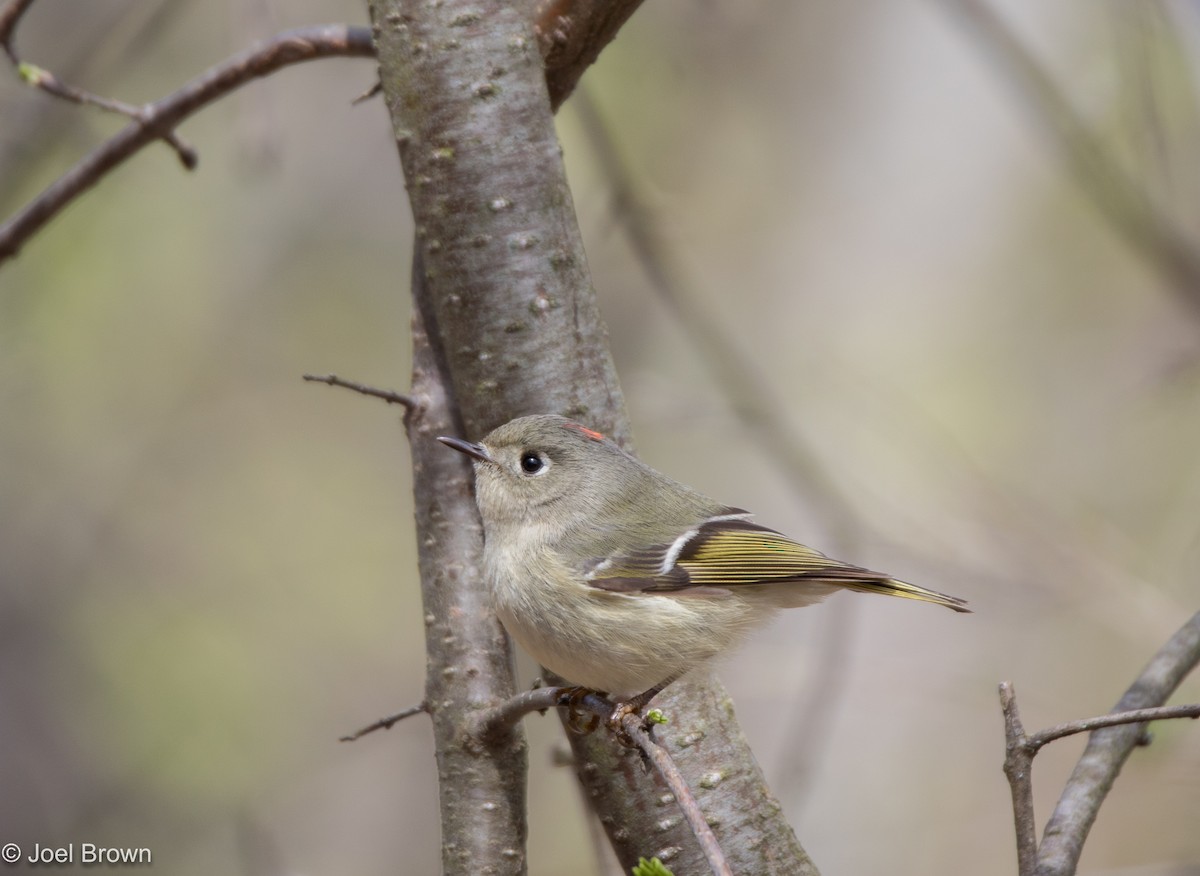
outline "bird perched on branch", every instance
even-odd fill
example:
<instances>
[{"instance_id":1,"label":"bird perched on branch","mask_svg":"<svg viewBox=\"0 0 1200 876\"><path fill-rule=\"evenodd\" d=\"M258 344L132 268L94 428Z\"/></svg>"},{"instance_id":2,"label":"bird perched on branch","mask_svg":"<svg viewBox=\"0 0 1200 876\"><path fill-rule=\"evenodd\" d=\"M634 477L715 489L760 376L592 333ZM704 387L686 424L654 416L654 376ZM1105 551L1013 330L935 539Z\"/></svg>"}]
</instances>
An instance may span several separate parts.
<instances>
[{"instance_id":1,"label":"bird perched on branch","mask_svg":"<svg viewBox=\"0 0 1200 876\"><path fill-rule=\"evenodd\" d=\"M828 557L776 531L753 522L749 512L724 505L655 471L597 432L557 415L537 415L511 420L475 444L452 436L437 439L474 460L476 497L485 532L485 563L496 613L512 637L542 665L575 684L625 700L639 709L671 682L712 657L731 648L780 609L810 605L839 589L878 593L936 604L965 613L965 601Z\"/></svg>"}]
</instances>

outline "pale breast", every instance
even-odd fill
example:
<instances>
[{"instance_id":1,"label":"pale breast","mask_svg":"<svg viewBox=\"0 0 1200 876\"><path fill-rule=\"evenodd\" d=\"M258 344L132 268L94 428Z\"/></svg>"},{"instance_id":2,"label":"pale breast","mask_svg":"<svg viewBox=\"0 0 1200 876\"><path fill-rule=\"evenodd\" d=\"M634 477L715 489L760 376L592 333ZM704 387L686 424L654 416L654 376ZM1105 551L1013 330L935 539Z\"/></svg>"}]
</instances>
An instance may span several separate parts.
<instances>
[{"instance_id":1,"label":"pale breast","mask_svg":"<svg viewBox=\"0 0 1200 876\"><path fill-rule=\"evenodd\" d=\"M600 591L581 580L544 550L507 552L497 549L486 553L495 609L508 632L537 662L573 683L621 696L638 693L674 676L682 674L738 642L746 631L772 612L738 598L706 598L702 596L627 594Z\"/></svg>"}]
</instances>

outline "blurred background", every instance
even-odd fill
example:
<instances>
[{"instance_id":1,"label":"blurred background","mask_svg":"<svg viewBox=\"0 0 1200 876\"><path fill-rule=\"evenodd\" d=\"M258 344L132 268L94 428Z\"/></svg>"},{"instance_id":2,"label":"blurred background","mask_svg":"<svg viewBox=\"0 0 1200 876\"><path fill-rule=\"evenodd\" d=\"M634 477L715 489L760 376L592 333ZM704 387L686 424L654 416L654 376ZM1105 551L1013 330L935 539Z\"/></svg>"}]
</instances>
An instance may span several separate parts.
<instances>
[{"instance_id":1,"label":"blurred background","mask_svg":"<svg viewBox=\"0 0 1200 876\"><path fill-rule=\"evenodd\" d=\"M804 844L825 874L1011 874L1016 864L996 683L1013 680L1028 729L1107 711L1158 648L1200 605L1200 293L1133 245L1096 206L1094 195L1124 177L1186 241L1200 240L1200 13L1192 3L1005 0L992 6L1103 144L1110 166L1086 183L1073 173L1044 94L1023 89L993 30L968 21L958 3L711 3L653 0L637 13L559 117L577 207L641 453L651 464L831 553L970 600L974 616L847 594L780 621L719 667L760 761ZM164 146L150 147L83 197L0 271L0 842L148 846L164 873L311 874L436 873L439 851L432 738L422 717L348 746L338 736L421 698L424 664L406 441L395 409L299 379L310 370L406 389L410 218L386 112L378 100L351 107L376 76L368 60L327 60L290 69L224 100L181 126L201 161L190 175ZM40 0L17 37L22 56L92 90L138 103L156 98L256 39L298 24L366 20L363 2ZM1087 844L1082 868L1089 873L1200 874L1200 730L1177 721L1129 761ZM12 75L0 82L0 209L9 216L122 122L23 88ZM531 718L530 873L601 873L570 772L552 763L563 742L557 720ZM1035 762L1036 806L1044 823L1084 740L1057 742ZM775 411L776 432L746 418L754 403ZM1200 700L1200 680L1190 679L1173 702ZM613 155L638 205L620 198ZM649 258L669 285L648 280Z\"/></svg>"}]
</instances>

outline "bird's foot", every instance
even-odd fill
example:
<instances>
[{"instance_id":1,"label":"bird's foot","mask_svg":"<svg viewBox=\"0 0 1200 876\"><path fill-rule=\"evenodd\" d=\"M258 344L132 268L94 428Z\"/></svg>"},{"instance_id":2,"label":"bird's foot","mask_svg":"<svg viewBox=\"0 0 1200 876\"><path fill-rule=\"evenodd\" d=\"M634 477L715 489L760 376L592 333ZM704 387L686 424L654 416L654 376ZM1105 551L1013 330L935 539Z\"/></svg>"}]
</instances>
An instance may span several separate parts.
<instances>
[{"instance_id":1,"label":"bird's foot","mask_svg":"<svg viewBox=\"0 0 1200 876\"><path fill-rule=\"evenodd\" d=\"M567 709L567 715L566 726L573 732L584 735L595 730L600 725L600 718L595 713L585 710L582 704L586 697L594 694L604 697L603 693L589 688L578 686L571 686L563 689L558 701L558 705Z\"/></svg>"}]
</instances>

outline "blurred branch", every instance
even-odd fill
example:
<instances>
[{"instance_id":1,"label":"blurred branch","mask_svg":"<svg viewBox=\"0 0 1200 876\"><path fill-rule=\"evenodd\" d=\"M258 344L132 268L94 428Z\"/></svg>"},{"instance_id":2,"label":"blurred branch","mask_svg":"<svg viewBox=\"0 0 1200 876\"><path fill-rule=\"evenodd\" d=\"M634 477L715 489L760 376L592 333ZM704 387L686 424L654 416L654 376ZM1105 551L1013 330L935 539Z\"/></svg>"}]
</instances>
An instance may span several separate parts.
<instances>
[{"instance_id":1,"label":"blurred branch","mask_svg":"<svg viewBox=\"0 0 1200 876\"><path fill-rule=\"evenodd\" d=\"M57 74L63 79L74 81L93 79L103 81L115 65L123 65L137 52L139 47L151 41L174 20L188 11L194 0L125 0L99 8L93 5L86 10L87 20L76 18L80 31L94 32L98 27L103 29L104 39L74 40L70 57L58 62ZM21 166L46 154L51 144L59 142L65 131L85 120L82 114L56 112L58 101L14 100L0 108L5 118L4 134L0 136L0 214L9 211L8 196L17 186L13 184L26 175ZM11 38L13 23L5 22ZM0 17L8 13L8 7L0 8Z\"/></svg>"},{"instance_id":2,"label":"blurred branch","mask_svg":"<svg viewBox=\"0 0 1200 876\"><path fill-rule=\"evenodd\" d=\"M94 185L110 171L149 143L162 138L182 121L206 105L252 80L293 64L328 57L372 57L374 52L369 28L340 25L325 25L301 28L281 33L214 67L165 98L140 108L138 119L94 150L0 227L0 264L17 254L24 243L71 202ZM20 15L34 0L14 0L0 15L0 26L9 26L9 33Z\"/></svg>"},{"instance_id":3,"label":"blurred branch","mask_svg":"<svg viewBox=\"0 0 1200 876\"><path fill-rule=\"evenodd\" d=\"M769 393L770 380L760 373L754 359L743 351L730 331L719 321L705 313L681 291L685 285L650 209L639 196L637 186L614 141L609 128L586 89L578 94L573 106L578 113L590 144L613 192L614 208L627 240L652 287L690 337L720 391L747 426L747 434L766 451L786 477L793 492L820 507L834 520L833 529L843 552L851 537L856 516L849 501L825 472L817 454L780 414L787 407Z\"/></svg>"},{"instance_id":4,"label":"blurred branch","mask_svg":"<svg viewBox=\"0 0 1200 876\"><path fill-rule=\"evenodd\" d=\"M1110 225L1140 255L1165 277L1169 285L1184 304L1200 315L1200 255L1195 244L1152 201L1145 191L1125 172L1041 64L984 0L942 0L954 14L962 16L970 32L989 53L1058 147L1083 190Z\"/></svg>"},{"instance_id":5,"label":"blurred branch","mask_svg":"<svg viewBox=\"0 0 1200 876\"><path fill-rule=\"evenodd\" d=\"M817 766L822 764L843 692L849 689L848 677L853 658L852 645L858 615L854 599L828 600L824 609L824 621L819 630L820 642L811 660L800 661L806 667L808 681L792 699L783 721L782 750L776 768L780 796L793 808L793 818L797 818L814 786L813 777Z\"/></svg>"},{"instance_id":6,"label":"blurred branch","mask_svg":"<svg viewBox=\"0 0 1200 876\"><path fill-rule=\"evenodd\" d=\"M1134 747L1145 742L1145 724L1150 721L1180 718L1200 719L1200 704L1171 707L1160 706L1200 661L1200 615L1199 611L1162 647L1108 715L1056 725L1028 736L1024 731L1017 707L1015 692L1010 682L1000 684L1000 696L1005 723L1006 751L1004 770L1010 784L1017 838L1019 873L1023 876L1068 876L1075 873L1084 843L1101 806L1124 763ZM1037 845L1031 772L1033 759L1041 747L1057 739L1083 732L1093 733L1067 784L1043 835L1041 849Z\"/></svg>"},{"instance_id":7,"label":"blurred branch","mask_svg":"<svg viewBox=\"0 0 1200 876\"><path fill-rule=\"evenodd\" d=\"M148 123L144 117L145 107L138 107L125 102L95 94L64 82L51 72L20 59L13 45L16 25L36 0L12 0L8 6L0 10L0 45L23 81L50 94L73 103L94 106L129 118L142 124ZM192 170L196 165L197 157L193 149L178 138L172 129L159 129L155 135L174 148L184 167Z\"/></svg>"},{"instance_id":8,"label":"blurred branch","mask_svg":"<svg viewBox=\"0 0 1200 876\"><path fill-rule=\"evenodd\" d=\"M838 553L853 556L859 530L858 518L849 500L826 473L818 455L781 414L787 407L770 392L771 381L761 374L753 358L744 352L730 330L683 293L684 283L651 209L639 195L639 189L590 93L585 88L578 93L573 104L614 197L614 209L627 240L652 287L677 320L709 369L711 378L732 409L745 421L747 435L767 453L795 496L821 509L831 528L831 538ZM810 678L816 679L790 711L789 726L782 735L789 747L784 787L804 788L803 779L820 758L836 702L844 687L846 641L841 637L853 625L854 604L848 601L830 606L838 629L828 630Z\"/></svg>"}]
</instances>

